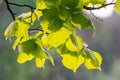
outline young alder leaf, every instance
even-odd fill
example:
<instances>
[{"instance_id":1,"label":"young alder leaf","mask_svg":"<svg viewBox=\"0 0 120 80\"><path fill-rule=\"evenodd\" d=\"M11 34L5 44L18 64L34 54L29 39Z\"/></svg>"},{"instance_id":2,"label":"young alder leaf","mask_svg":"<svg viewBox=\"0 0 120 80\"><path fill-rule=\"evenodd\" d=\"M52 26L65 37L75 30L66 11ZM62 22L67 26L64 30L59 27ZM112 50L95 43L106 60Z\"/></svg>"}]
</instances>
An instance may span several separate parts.
<instances>
[{"instance_id":1,"label":"young alder leaf","mask_svg":"<svg viewBox=\"0 0 120 80\"><path fill-rule=\"evenodd\" d=\"M73 56L69 54L63 54L65 55L61 55L63 59L62 60L63 65L67 68L75 72L76 72L76 71L80 66L80 65L84 63L84 59L81 55L77 56Z\"/></svg>"},{"instance_id":2,"label":"young alder leaf","mask_svg":"<svg viewBox=\"0 0 120 80\"><path fill-rule=\"evenodd\" d=\"M37 9L41 9L42 10L47 8L46 4L45 4L44 0L36 0L36 5Z\"/></svg>"},{"instance_id":3,"label":"young alder leaf","mask_svg":"<svg viewBox=\"0 0 120 80\"><path fill-rule=\"evenodd\" d=\"M118 1L116 2L114 7L117 12L120 13L120 0L116 0Z\"/></svg>"},{"instance_id":4,"label":"young alder leaf","mask_svg":"<svg viewBox=\"0 0 120 80\"><path fill-rule=\"evenodd\" d=\"M73 43L71 39L69 38L66 43L66 48L71 51L78 51L77 46Z\"/></svg>"},{"instance_id":5,"label":"young alder leaf","mask_svg":"<svg viewBox=\"0 0 120 80\"><path fill-rule=\"evenodd\" d=\"M71 33L70 32L70 31L63 27L63 29L62 27L59 31L51 33L47 36L46 37L42 36L44 37L42 40L44 44L49 45L55 48L56 48L64 43L65 43L66 39L68 39Z\"/></svg>"},{"instance_id":6,"label":"young alder leaf","mask_svg":"<svg viewBox=\"0 0 120 80\"><path fill-rule=\"evenodd\" d=\"M94 59L94 56L93 51L87 48L83 48L80 52L83 57L91 59Z\"/></svg>"},{"instance_id":7,"label":"young alder leaf","mask_svg":"<svg viewBox=\"0 0 120 80\"><path fill-rule=\"evenodd\" d=\"M17 62L21 64L24 63L29 60L33 59L34 55L33 57L30 53L29 55L23 52L20 52L17 59Z\"/></svg>"},{"instance_id":8,"label":"young alder leaf","mask_svg":"<svg viewBox=\"0 0 120 80\"><path fill-rule=\"evenodd\" d=\"M18 47L18 49L20 53L17 60L19 64L20 63L23 63L29 60L30 60L34 57L36 61L36 66L39 67L44 67L45 60L48 59L45 52L43 51L41 47L42 45L40 41L41 40L35 39L32 39L25 41L21 43ZM51 57L50 60L52 61ZM31 57L32 54L32 58Z\"/></svg>"},{"instance_id":9,"label":"young alder leaf","mask_svg":"<svg viewBox=\"0 0 120 80\"><path fill-rule=\"evenodd\" d=\"M57 6L58 8L61 3L61 0L44 0L46 5L49 7L53 7L53 6L57 8Z\"/></svg>"},{"instance_id":10,"label":"young alder leaf","mask_svg":"<svg viewBox=\"0 0 120 80\"><path fill-rule=\"evenodd\" d=\"M15 21L13 21L6 29L4 33L4 37L5 35L6 39L10 39L14 36L16 35L16 31L18 30L18 26L19 27L17 22Z\"/></svg>"},{"instance_id":11,"label":"young alder leaf","mask_svg":"<svg viewBox=\"0 0 120 80\"><path fill-rule=\"evenodd\" d=\"M89 1L93 4L97 4L101 3L101 4L105 3L106 0L91 0Z\"/></svg>"},{"instance_id":12,"label":"young alder leaf","mask_svg":"<svg viewBox=\"0 0 120 80\"><path fill-rule=\"evenodd\" d=\"M36 58L36 66L39 67L43 67L44 69L45 65L44 67L45 62L45 58L39 59L41 58Z\"/></svg>"},{"instance_id":13,"label":"young alder leaf","mask_svg":"<svg viewBox=\"0 0 120 80\"><path fill-rule=\"evenodd\" d=\"M84 12L79 12L81 11L77 12L76 12L72 14L72 16L71 20L72 20L74 26L78 26L74 24L78 24L81 25L77 27L79 27L83 30L89 27L90 28L93 30L94 30L94 27L90 19L87 18L83 13Z\"/></svg>"},{"instance_id":14,"label":"young alder leaf","mask_svg":"<svg viewBox=\"0 0 120 80\"><path fill-rule=\"evenodd\" d=\"M96 59L90 59L86 58L84 63L86 68L89 69L96 69L101 70L101 68L102 58L100 54L96 52L93 52ZM97 64L97 65L96 66L96 64Z\"/></svg>"},{"instance_id":15,"label":"young alder leaf","mask_svg":"<svg viewBox=\"0 0 120 80\"><path fill-rule=\"evenodd\" d=\"M45 34L46 33L50 33L51 32L48 28L49 24L49 22L45 20L44 20L40 22L40 24Z\"/></svg>"},{"instance_id":16,"label":"young alder leaf","mask_svg":"<svg viewBox=\"0 0 120 80\"><path fill-rule=\"evenodd\" d=\"M15 50L18 44L23 41L27 40L29 38L28 34L28 30L29 26L28 24L18 19L14 21L7 27L7 28L4 33L4 34L6 38L7 39L11 39L12 37L16 37L15 43L13 45L13 49Z\"/></svg>"},{"instance_id":17,"label":"young alder leaf","mask_svg":"<svg viewBox=\"0 0 120 80\"><path fill-rule=\"evenodd\" d=\"M38 47L34 40L35 39L32 39L28 40L24 42L21 43L18 47L19 52L23 52L27 54L29 54L35 51L37 48Z\"/></svg>"},{"instance_id":18,"label":"young alder leaf","mask_svg":"<svg viewBox=\"0 0 120 80\"><path fill-rule=\"evenodd\" d=\"M72 37L74 36L70 36L70 37L66 43L65 44L67 49L71 51L75 51L79 52L82 48L82 39L78 36Z\"/></svg>"},{"instance_id":19,"label":"young alder leaf","mask_svg":"<svg viewBox=\"0 0 120 80\"><path fill-rule=\"evenodd\" d=\"M52 31L58 31L63 25L63 21L59 18L58 14L58 10L55 8L52 8L48 9L44 9L43 12L43 16L45 21L46 19L49 23L49 25L48 29L50 29Z\"/></svg>"},{"instance_id":20,"label":"young alder leaf","mask_svg":"<svg viewBox=\"0 0 120 80\"><path fill-rule=\"evenodd\" d=\"M76 34L76 29L72 24L68 18L64 23L63 25L74 34Z\"/></svg>"},{"instance_id":21,"label":"young alder leaf","mask_svg":"<svg viewBox=\"0 0 120 80\"><path fill-rule=\"evenodd\" d=\"M61 0L62 4L66 7L71 8L75 8L78 4L79 0Z\"/></svg>"},{"instance_id":22,"label":"young alder leaf","mask_svg":"<svg viewBox=\"0 0 120 80\"><path fill-rule=\"evenodd\" d=\"M71 14L70 10L66 9L65 7L61 5L59 8L59 14L58 12L60 19L62 19L64 21L70 17L71 15Z\"/></svg>"}]
</instances>

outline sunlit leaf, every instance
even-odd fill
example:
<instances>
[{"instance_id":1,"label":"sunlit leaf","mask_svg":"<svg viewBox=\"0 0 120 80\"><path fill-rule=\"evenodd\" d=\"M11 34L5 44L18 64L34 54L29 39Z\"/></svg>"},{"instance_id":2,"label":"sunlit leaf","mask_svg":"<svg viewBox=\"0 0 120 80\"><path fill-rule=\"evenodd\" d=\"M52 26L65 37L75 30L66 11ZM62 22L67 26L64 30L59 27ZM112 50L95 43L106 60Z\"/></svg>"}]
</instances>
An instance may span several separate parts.
<instances>
[{"instance_id":1,"label":"sunlit leaf","mask_svg":"<svg viewBox=\"0 0 120 80\"><path fill-rule=\"evenodd\" d=\"M46 4L45 4L44 0L36 0L36 4L37 8L42 10L47 8Z\"/></svg>"},{"instance_id":2,"label":"sunlit leaf","mask_svg":"<svg viewBox=\"0 0 120 80\"><path fill-rule=\"evenodd\" d=\"M96 69L101 70L101 68L102 58L100 54L96 52L94 52L95 59L94 57L94 59L90 59L86 58L85 61L85 67L88 69ZM97 64L97 65L96 66L96 64Z\"/></svg>"},{"instance_id":3,"label":"sunlit leaf","mask_svg":"<svg viewBox=\"0 0 120 80\"><path fill-rule=\"evenodd\" d=\"M39 67L44 67L45 62L45 58L39 59L41 58L36 58L36 66Z\"/></svg>"},{"instance_id":4,"label":"sunlit leaf","mask_svg":"<svg viewBox=\"0 0 120 80\"><path fill-rule=\"evenodd\" d=\"M120 0L116 0L118 1L115 3L115 10L120 13Z\"/></svg>"},{"instance_id":5,"label":"sunlit leaf","mask_svg":"<svg viewBox=\"0 0 120 80\"><path fill-rule=\"evenodd\" d=\"M21 64L29 60L33 59L33 57L30 53L29 55L23 52L22 52L20 53L19 54L17 60L17 62Z\"/></svg>"},{"instance_id":6,"label":"sunlit leaf","mask_svg":"<svg viewBox=\"0 0 120 80\"><path fill-rule=\"evenodd\" d=\"M5 35L6 39L10 39L14 36L15 36L17 32L16 31L18 30L18 26L19 27L17 22L15 21L13 21L6 29L4 33L4 37Z\"/></svg>"},{"instance_id":7,"label":"sunlit leaf","mask_svg":"<svg viewBox=\"0 0 120 80\"><path fill-rule=\"evenodd\" d=\"M63 28L62 27L59 31L55 32L52 33L48 35L48 36L44 38L46 40L42 40L45 42L42 42L56 48L57 47L64 43L69 36L70 35L70 31L66 30L68 29Z\"/></svg>"},{"instance_id":8,"label":"sunlit leaf","mask_svg":"<svg viewBox=\"0 0 120 80\"><path fill-rule=\"evenodd\" d=\"M73 42L72 42L70 38L69 38L67 42L66 41L66 46L68 50L73 51L77 51L78 50L76 44L75 46Z\"/></svg>"},{"instance_id":9,"label":"sunlit leaf","mask_svg":"<svg viewBox=\"0 0 120 80\"><path fill-rule=\"evenodd\" d=\"M40 24L42 28L44 31L44 33L48 33L52 32L48 29L49 25L49 22L45 20L44 20L40 22Z\"/></svg>"},{"instance_id":10,"label":"sunlit leaf","mask_svg":"<svg viewBox=\"0 0 120 80\"><path fill-rule=\"evenodd\" d=\"M63 65L67 68L75 72L76 72L76 71L84 61L84 59L81 55L77 56L72 56L69 54L66 54L62 55L63 60L62 58L62 61Z\"/></svg>"},{"instance_id":11,"label":"sunlit leaf","mask_svg":"<svg viewBox=\"0 0 120 80\"><path fill-rule=\"evenodd\" d=\"M66 48L71 51L77 51L77 52L81 50L82 48L82 39L80 37L76 36L75 37L71 35L67 42L66 43Z\"/></svg>"}]
</instances>

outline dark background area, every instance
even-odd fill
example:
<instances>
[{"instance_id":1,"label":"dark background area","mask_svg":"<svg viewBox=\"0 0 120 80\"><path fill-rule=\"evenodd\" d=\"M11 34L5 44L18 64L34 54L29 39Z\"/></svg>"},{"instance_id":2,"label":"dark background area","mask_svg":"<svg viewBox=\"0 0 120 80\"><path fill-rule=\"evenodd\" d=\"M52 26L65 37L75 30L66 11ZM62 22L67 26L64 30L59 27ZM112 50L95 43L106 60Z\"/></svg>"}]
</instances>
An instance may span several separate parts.
<instances>
[{"instance_id":1,"label":"dark background area","mask_svg":"<svg viewBox=\"0 0 120 80\"><path fill-rule=\"evenodd\" d=\"M89 70L85 69L83 65L78 69L77 73L73 73L73 72L67 69L62 65L61 61L61 57L53 51L53 55L55 60L55 66L53 66L47 62L46 63L46 68L36 68L34 60L27 62L23 64L22 65L17 63L16 59L17 59L18 52L12 50L12 43L6 40L3 34L5 29L10 23L12 20L11 16L7 10L6 7L5 3L3 2L4 3L0 3L0 80L120 80L120 67L119 69L120 63L120 14L118 14L114 11L112 15L108 18L103 19L103 21L101 21L92 17L92 19L95 25L96 29L96 34L94 38L92 38L92 31L88 29L87 29L84 31L76 30L78 31L78 35L82 36L82 37L88 44L90 49L97 51L101 54L103 58L102 71L93 70ZM22 4L26 3L31 5L34 6L36 5L32 3L35 1L33 0L9 0L11 1ZM16 15L19 15L20 13L29 11L29 9L25 8L21 8L13 6L11 6L14 12L20 12Z\"/></svg>"}]
</instances>

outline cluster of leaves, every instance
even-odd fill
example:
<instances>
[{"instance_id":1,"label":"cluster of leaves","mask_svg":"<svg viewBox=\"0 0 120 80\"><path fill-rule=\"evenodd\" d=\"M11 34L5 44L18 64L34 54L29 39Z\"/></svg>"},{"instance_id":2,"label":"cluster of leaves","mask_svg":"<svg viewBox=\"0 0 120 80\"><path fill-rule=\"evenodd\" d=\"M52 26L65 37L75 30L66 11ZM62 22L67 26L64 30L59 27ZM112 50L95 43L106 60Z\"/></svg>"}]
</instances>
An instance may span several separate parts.
<instances>
[{"instance_id":1,"label":"cluster of leaves","mask_svg":"<svg viewBox=\"0 0 120 80\"><path fill-rule=\"evenodd\" d=\"M54 66L54 60L51 55L50 51L51 49L55 49L62 58L62 62L64 66L71 70L75 72L81 64L84 64L87 69L97 69L101 70L101 67L102 59L99 53L96 52L89 49L88 48L86 44L81 37L76 35L76 28L83 30L87 28L89 28L95 31L95 29L90 19L83 12L84 8L82 7L87 6L90 4L97 5L101 5L106 2L103 0L37 0L35 1L36 5L36 9L27 13L24 13L17 17L16 18L7 28L4 33L5 37L11 41L15 40L13 45L13 49L16 50L16 48L18 48L19 54L17 59L18 63L23 63L32 59L35 58L37 68L38 67L44 67L45 62L48 58ZM120 0L118 0L115 7L120 13L120 9L118 5L119 3L120 5Z\"/></svg>"}]
</instances>

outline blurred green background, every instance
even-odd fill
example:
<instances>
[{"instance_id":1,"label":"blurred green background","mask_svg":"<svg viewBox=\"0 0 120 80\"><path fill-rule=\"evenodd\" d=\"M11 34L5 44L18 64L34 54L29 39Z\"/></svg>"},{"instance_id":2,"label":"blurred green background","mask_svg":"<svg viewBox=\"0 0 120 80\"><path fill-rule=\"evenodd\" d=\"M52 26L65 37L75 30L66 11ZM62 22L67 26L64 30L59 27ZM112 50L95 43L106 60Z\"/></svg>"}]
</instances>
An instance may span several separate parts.
<instances>
[{"instance_id":1,"label":"blurred green background","mask_svg":"<svg viewBox=\"0 0 120 80\"><path fill-rule=\"evenodd\" d=\"M82 36L82 37L88 44L90 49L100 52L103 58L102 71L92 70L86 70L83 65L79 68L76 74L69 70L64 67L61 62L61 57L53 51L53 53L55 61L56 66L53 66L47 62L46 63L46 68L36 68L34 61L34 60L27 62L23 64L22 65L17 63L16 59L17 59L18 52L12 50L12 44L8 41L6 41L3 35L5 29L12 20L11 16L7 10L4 2L0 3L0 80L120 80L120 15L119 15L115 12L113 12L112 16L101 21L92 17L92 19L96 27L96 34L94 38L92 38L92 32L88 29L87 29L83 32L84 31L76 30L78 31L78 35ZM26 4L25 3L35 6L35 4L33 4L35 0L9 0L11 1L22 4ZM22 8L11 6L14 12L18 12L17 13L18 16L20 13L29 11L30 10L26 8Z\"/></svg>"}]
</instances>

